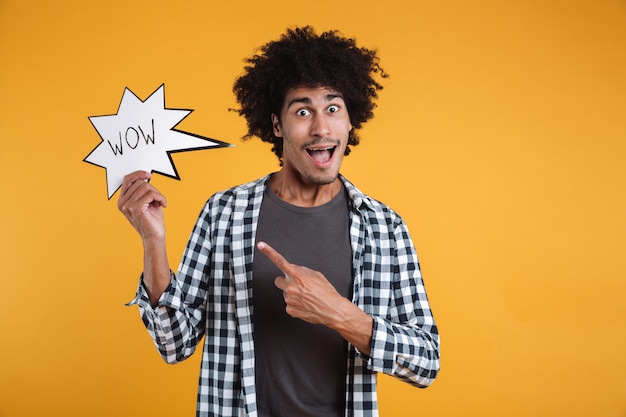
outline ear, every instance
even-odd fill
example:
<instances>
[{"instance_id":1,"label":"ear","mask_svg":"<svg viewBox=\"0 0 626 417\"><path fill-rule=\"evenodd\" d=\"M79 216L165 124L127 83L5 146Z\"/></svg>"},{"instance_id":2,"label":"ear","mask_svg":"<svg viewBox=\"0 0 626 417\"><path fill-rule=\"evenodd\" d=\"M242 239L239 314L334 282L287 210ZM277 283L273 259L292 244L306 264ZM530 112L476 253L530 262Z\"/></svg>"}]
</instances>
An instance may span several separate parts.
<instances>
[{"instance_id":1,"label":"ear","mask_svg":"<svg viewBox=\"0 0 626 417\"><path fill-rule=\"evenodd\" d=\"M282 132L281 125L279 118L274 114L271 115L273 130L273 132L276 137L281 137L283 136Z\"/></svg>"}]
</instances>

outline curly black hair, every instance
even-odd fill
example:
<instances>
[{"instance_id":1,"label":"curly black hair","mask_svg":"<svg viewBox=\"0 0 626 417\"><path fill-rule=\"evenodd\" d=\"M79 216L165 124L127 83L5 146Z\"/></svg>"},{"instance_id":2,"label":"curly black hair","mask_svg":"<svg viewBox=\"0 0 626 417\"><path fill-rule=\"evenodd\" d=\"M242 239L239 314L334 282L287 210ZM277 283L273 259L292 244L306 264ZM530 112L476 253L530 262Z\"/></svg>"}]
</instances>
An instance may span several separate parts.
<instances>
[{"instance_id":1,"label":"curly black hair","mask_svg":"<svg viewBox=\"0 0 626 417\"><path fill-rule=\"evenodd\" d=\"M244 73L234 82L233 91L241 107L235 110L247 120L248 132L243 138L245 140L255 136L266 142L274 144L272 150L282 164L283 147L282 138L274 137L271 114L279 115L286 94L289 89L300 86L313 87L325 86L334 89L342 94L347 107L353 129L350 133L348 144L354 146L359 143L359 136L354 132L372 117L378 93L383 87L375 77L385 78L388 76L379 64L379 59L375 50L358 47L354 39L342 37L336 29L317 35L312 26L290 29L277 40L269 42L259 48L255 55L245 60ZM350 150L349 145L344 154L349 155Z\"/></svg>"}]
</instances>

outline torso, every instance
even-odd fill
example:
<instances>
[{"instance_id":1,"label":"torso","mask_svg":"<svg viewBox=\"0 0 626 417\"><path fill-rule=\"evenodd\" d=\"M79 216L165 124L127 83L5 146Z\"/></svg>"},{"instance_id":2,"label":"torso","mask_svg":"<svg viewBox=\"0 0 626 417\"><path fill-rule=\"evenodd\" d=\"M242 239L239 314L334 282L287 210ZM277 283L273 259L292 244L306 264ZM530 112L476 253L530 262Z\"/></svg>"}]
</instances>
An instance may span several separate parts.
<instances>
[{"instance_id":1,"label":"torso","mask_svg":"<svg viewBox=\"0 0 626 417\"><path fill-rule=\"evenodd\" d=\"M347 344L338 333L322 325L315 325L290 317L286 312L281 290L275 287L274 279L282 273L257 249L254 260L254 341L255 345L257 402L260 416L342 416L344 412ZM352 298L352 254L349 235L348 201L343 189L329 202L321 206L306 208L291 205L278 198L268 187L264 195L258 222L256 239L265 241L285 256L289 262L309 267L323 273L342 296Z\"/></svg>"}]
</instances>

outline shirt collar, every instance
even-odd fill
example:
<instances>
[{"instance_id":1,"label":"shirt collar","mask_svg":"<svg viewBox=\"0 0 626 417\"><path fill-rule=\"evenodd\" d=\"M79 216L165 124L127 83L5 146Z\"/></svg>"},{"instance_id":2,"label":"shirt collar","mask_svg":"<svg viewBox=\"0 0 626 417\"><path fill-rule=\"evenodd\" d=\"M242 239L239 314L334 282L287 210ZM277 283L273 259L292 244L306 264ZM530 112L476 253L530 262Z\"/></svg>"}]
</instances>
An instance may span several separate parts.
<instances>
[{"instance_id":1,"label":"shirt collar","mask_svg":"<svg viewBox=\"0 0 626 417\"><path fill-rule=\"evenodd\" d=\"M362 206L369 209L374 209L371 199L367 195L362 192L353 184L342 175L340 173L339 177L348 193L348 195L353 207L357 210L360 210ZM270 174L260 179L260 180L257 184L261 187L259 188L264 190L269 184L269 180L273 174Z\"/></svg>"},{"instance_id":2,"label":"shirt collar","mask_svg":"<svg viewBox=\"0 0 626 417\"><path fill-rule=\"evenodd\" d=\"M370 209L374 209L372 203L369 197L362 192L353 184L343 176L341 174L339 177L348 193L349 198L352 202L354 208L358 210L363 206Z\"/></svg>"}]
</instances>

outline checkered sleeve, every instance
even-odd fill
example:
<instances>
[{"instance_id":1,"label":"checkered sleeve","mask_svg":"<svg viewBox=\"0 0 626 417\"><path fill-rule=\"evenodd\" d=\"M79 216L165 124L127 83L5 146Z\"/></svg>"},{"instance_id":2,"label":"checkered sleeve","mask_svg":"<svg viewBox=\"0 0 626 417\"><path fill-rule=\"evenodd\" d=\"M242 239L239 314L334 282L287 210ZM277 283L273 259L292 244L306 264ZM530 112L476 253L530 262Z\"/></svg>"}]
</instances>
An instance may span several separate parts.
<instances>
[{"instance_id":1,"label":"checkered sleeve","mask_svg":"<svg viewBox=\"0 0 626 417\"><path fill-rule=\"evenodd\" d=\"M369 370L387 373L418 387L425 387L431 384L439 371L439 333L432 314L422 278L418 259L410 236L404 222L392 213L391 229L381 228L376 244L377 250L389 253L389 265L386 261L378 262L378 273L381 281L377 297L388 298L386 303L380 303L379 314L373 314L373 328L371 352L368 362Z\"/></svg>"},{"instance_id":2,"label":"checkered sleeve","mask_svg":"<svg viewBox=\"0 0 626 417\"><path fill-rule=\"evenodd\" d=\"M208 262L210 250L210 239L205 238L209 234L207 218L208 214L208 203L200 215L192 232L179 267L178 274L171 273L171 282L158 301L157 306L152 308L142 280L135 297L128 305L138 304L142 320L161 356L166 362L171 364L179 362L192 355L205 332L206 283L203 283L204 270Z\"/></svg>"}]
</instances>

